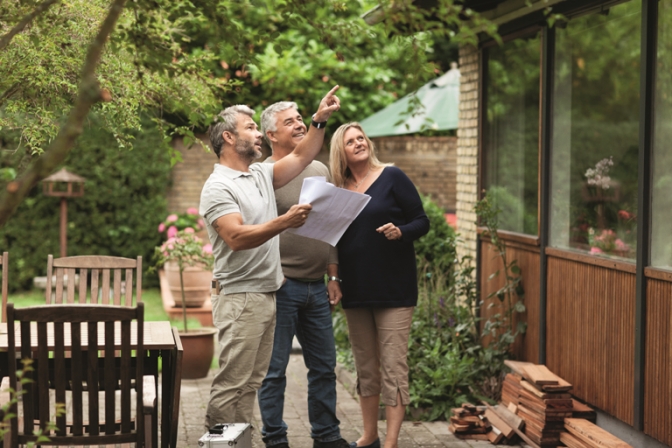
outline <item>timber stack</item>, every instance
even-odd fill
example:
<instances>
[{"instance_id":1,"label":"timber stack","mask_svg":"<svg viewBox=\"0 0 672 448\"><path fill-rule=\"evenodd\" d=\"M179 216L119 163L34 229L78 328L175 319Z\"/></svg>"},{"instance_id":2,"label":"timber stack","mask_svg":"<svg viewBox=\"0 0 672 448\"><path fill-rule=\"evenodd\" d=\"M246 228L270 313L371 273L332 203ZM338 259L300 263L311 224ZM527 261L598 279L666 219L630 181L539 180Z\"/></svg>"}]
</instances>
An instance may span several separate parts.
<instances>
[{"instance_id":1,"label":"timber stack","mask_svg":"<svg viewBox=\"0 0 672 448\"><path fill-rule=\"evenodd\" d=\"M545 366L525 362L505 361L506 366L513 372L506 375L502 388L502 398L500 404L493 407L483 401L484 406L478 406L468 403L452 410L449 429L460 439L481 440L499 444L516 442L518 437L533 448L565 446L571 448L632 448L630 445L595 425L597 412L573 398L570 393L572 385L552 372Z\"/></svg>"},{"instance_id":2,"label":"timber stack","mask_svg":"<svg viewBox=\"0 0 672 448\"><path fill-rule=\"evenodd\" d=\"M468 403L464 403L461 407L452 409L452 414L449 427L450 431L454 433L457 438L465 440L476 440L489 441L492 443L497 444L512 440L516 435L511 426L497 415L490 406L478 406Z\"/></svg>"}]
</instances>

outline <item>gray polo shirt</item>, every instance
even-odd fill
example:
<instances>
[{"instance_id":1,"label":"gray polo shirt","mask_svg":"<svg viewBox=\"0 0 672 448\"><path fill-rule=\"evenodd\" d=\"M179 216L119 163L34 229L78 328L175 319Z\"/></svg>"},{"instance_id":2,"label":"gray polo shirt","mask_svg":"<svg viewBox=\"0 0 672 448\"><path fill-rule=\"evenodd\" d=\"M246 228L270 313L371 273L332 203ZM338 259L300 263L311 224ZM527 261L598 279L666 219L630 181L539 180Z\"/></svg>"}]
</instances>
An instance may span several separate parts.
<instances>
[{"instance_id":1,"label":"gray polo shirt","mask_svg":"<svg viewBox=\"0 0 672 448\"><path fill-rule=\"evenodd\" d=\"M256 163L251 165L248 172L241 172L219 164L215 164L213 172L204 185L201 195L199 212L205 218L207 231L212 245L215 259L214 274L226 294L248 292L264 293L277 291L281 287L283 279L280 260L278 235L258 247L234 252L211 226L217 219L227 214L240 213L245 225L261 224L278 217L273 186L273 165Z\"/></svg>"}]
</instances>

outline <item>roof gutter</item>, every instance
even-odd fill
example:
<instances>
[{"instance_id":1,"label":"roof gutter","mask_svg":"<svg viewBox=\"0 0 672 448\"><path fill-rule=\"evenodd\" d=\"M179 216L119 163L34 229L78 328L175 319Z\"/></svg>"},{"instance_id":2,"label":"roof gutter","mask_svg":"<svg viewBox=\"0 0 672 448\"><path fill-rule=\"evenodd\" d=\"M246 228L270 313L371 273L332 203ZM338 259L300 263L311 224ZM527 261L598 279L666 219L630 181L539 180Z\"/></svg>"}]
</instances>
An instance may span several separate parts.
<instances>
[{"instance_id":1,"label":"roof gutter","mask_svg":"<svg viewBox=\"0 0 672 448\"><path fill-rule=\"evenodd\" d=\"M481 13L482 17L497 25L500 25L554 5L566 0L537 0L528 5L526 0L509 0L499 5L494 9ZM361 15L361 18L369 25L374 25L381 22L385 16L385 9L380 5L378 5Z\"/></svg>"}]
</instances>

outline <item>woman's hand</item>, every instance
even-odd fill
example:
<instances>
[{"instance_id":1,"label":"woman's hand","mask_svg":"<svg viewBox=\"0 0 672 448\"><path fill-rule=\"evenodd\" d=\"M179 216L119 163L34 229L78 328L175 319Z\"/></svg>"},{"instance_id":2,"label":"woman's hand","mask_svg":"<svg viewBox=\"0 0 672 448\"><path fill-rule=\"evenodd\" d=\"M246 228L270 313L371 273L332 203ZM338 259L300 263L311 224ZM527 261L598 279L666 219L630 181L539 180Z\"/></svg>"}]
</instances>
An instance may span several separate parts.
<instances>
[{"instance_id":1,"label":"woman's hand","mask_svg":"<svg viewBox=\"0 0 672 448\"><path fill-rule=\"evenodd\" d=\"M376 231L385 235L388 240L396 240L401 239L402 233L398 227L391 223L388 223L376 229Z\"/></svg>"}]
</instances>

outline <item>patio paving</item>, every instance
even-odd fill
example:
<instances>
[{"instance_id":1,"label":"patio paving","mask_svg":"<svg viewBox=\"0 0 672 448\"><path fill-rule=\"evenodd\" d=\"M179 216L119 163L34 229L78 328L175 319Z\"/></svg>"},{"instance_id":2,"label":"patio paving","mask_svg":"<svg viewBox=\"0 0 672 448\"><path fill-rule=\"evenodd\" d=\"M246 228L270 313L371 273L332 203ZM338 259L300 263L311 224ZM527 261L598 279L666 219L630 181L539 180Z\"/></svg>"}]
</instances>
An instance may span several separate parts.
<instances>
[{"instance_id":1,"label":"patio paving","mask_svg":"<svg viewBox=\"0 0 672 448\"><path fill-rule=\"evenodd\" d=\"M287 372L287 387L284 411L284 418L289 427L289 443L291 448L312 448L307 407L307 371L300 353L291 354ZM183 380L181 389L180 414L180 426L178 432L177 448L198 447L198 439L206 432L203 424L206 407L209 396L209 390L214 370L211 370L209 376L200 380ZM494 447L489 442L460 440L450 433L446 422L408 422L403 423L399 441L399 448L447 448ZM341 423L341 435L348 441L354 441L361 435L362 429L361 413L358 402L348 390L352 390L353 379L348 372L340 368L338 372L339 380L337 384L337 415ZM255 404L253 439L253 448L264 448L259 431L261 421L258 406ZM382 438L385 433L385 421L379 421L379 432Z\"/></svg>"}]
</instances>

